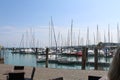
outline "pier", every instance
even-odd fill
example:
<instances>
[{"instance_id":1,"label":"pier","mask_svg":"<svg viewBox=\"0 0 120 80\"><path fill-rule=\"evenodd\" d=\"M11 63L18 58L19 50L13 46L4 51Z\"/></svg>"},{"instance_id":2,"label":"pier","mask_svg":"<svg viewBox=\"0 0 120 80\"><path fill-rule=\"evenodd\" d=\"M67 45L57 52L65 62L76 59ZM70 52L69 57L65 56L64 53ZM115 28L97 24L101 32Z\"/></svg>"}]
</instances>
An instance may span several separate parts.
<instances>
[{"instance_id":1,"label":"pier","mask_svg":"<svg viewBox=\"0 0 120 80\"><path fill-rule=\"evenodd\" d=\"M58 77L63 77L64 80L88 80L88 76L90 75L97 76L106 76L107 75L107 71L92 70L80 70L76 69L78 70L72 69L56 69L46 68L42 68L36 67L36 70L33 80L47 80ZM12 65L0 64L0 80L6 80L6 75L4 75L5 72L10 70L14 68L14 66ZM32 67L25 66L24 71L25 69L25 77L30 77L31 76L32 68Z\"/></svg>"},{"instance_id":2,"label":"pier","mask_svg":"<svg viewBox=\"0 0 120 80\"><path fill-rule=\"evenodd\" d=\"M48 63L55 63L59 65L59 64L66 65L82 65L82 62L80 61L65 61L67 62L63 61L64 62L57 60L48 60ZM110 66L110 63L102 62L98 62L98 66L101 67L103 66L108 67ZM95 62L86 62L86 65L93 66L94 68ZM47 61L45 60L40 60L42 61L39 60L36 62L41 63L45 63Z\"/></svg>"}]
</instances>

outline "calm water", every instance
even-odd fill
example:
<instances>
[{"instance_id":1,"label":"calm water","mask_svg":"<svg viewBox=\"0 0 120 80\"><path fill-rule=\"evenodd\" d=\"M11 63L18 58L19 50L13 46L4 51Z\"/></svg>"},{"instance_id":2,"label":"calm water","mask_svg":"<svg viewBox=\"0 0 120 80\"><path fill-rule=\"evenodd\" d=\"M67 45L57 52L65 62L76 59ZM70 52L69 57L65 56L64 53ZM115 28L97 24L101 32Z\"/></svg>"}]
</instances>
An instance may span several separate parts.
<instances>
[{"instance_id":1,"label":"calm water","mask_svg":"<svg viewBox=\"0 0 120 80\"><path fill-rule=\"evenodd\" d=\"M36 60L36 55L30 54L12 54L11 51L7 50L6 51L2 52L4 51L1 51L1 56L3 56L5 60L5 64L19 65L28 66L43 67L45 67L45 63L37 63ZM81 64L77 65L61 65L54 63L49 63L48 67L51 68L57 68L72 69L81 69ZM77 60L81 61L81 57L76 57L78 58L74 57L68 57L68 58L73 60ZM102 58L98 58L99 62L105 62L106 60L104 57L100 57ZM94 69L94 66L89 66L89 65L85 68L89 70L90 69ZM89 57L88 60L88 61L93 62L94 60L94 58L93 57ZM108 60L107 58L107 62L111 62L112 59L110 57ZM103 69L106 70L108 70L109 67L104 67L103 65Z\"/></svg>"}]
</instances>

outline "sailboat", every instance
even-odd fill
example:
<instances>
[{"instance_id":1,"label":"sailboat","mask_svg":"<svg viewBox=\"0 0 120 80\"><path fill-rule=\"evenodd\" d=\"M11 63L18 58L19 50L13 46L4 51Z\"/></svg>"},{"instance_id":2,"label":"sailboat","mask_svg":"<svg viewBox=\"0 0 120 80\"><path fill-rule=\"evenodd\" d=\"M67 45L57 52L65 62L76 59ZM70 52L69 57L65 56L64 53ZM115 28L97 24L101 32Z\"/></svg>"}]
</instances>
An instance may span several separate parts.
<instances>
[{"instance_id":1,"label":"sailboat","mask_svg":"<svg viewBox=\"0 0 120 80\"><path fill-rule=\"evenodd\" d=\"M73 47L73 39L72 41L73 37L73 20L71 20L71 38L70 36L71 40L67 40L70 41L70 47L66 49L63 51L63 55L68 56L82 56L82 52L80 51L75 50ZM68 34L69 35L69 31ZM69 38L69 36L67 37Z\"/></svg>"},{"instance_id":2,"label":"sailboat","mask_svg":"<svg viewBox=\"0 0 120 80\"><path fill-rule=\"evenodd\" d=\"M57 46L57 42L55 32L53 21L51 16L51 18L50 29L49 27L50 31L51 35L50 33L51 39L51 46L52 48L52 39L54 36L55 44L55 50L51 48L50 48L49 54L57 54L57 48L58 50ZM52 38L52 36L53 36L53 37Z\"/></svg>"},{"instance_id":3,"label":"sailboat","mask_svg":"<svg viewBox=\"0 0 120 80\"><path fill-rule=\"evenodd\" d=\"M29 41L28 35L28 31L26 31L26 37L25 39L23 34L23 39L21 41L22 46L23 44L23 48L21 48L20 53L23 54L32 54L36 52L31 48L30 48L28 44L29 43L28 39ZM32 34L32 38L34 39L34 34ZM26 43L26 47L25 45Z\"/></svg>"},{"instance_id":4,"label":"sailboat","mask_svg":"<svg viewBox=\"0 0 120 80\"><path fill-rule=\"evenodd\" d=\"M13 48L13 49L11 53L20 53L21 49L22 51L24 47L24 34L22 34L22 38L21 39L19 48Z\"/></svg>"}]
</instances>

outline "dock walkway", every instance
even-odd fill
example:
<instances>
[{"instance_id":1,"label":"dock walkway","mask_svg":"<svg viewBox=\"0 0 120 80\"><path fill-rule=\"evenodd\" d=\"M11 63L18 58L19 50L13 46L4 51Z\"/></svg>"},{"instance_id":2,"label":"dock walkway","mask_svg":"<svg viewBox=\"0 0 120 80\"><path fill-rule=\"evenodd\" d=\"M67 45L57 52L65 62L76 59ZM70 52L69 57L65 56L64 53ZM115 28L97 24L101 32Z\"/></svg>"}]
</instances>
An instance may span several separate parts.
<instances>
[{"instance_id":1,"label":"dock walkway","mask_svg":"<svg viewBox=\"0 0 120 80\"><path fill-rule=\"evenodd\" d=\"M60 63L62 62L56 59L49 59L48 62L51 63L62 64L71 65L79 65L83 63L80 61L67 61L69 60L65 61L63 59L62 63ZM104 62L98 62L98 66L101 67L105 66L109 67L110 65L110 63L106 62L108 63ZM44 59L40 60L37 60L37 63L45 63L47 61ZM89 65L94 66L94 62L86 62L86 65Z\"/></svg>"},{"instance_id":2,"label":"dock walkway","mask_svg":"<svg viewBox=\"0 0 120 80\"><path fill-rule=\"evenodd\" d=\"M58 77L63 77L64 79L65 80L88 80L88 75L100 76L104 76L107 75L107 71L92 70L82 70L76 69L78 70L74 69L58 69L44 68L36 67L36 71L34 77L34 79L32 80L47 80ZM0 80L6 80L6 75L2 75L8 70L9 70L13 69L14 65L0 64ZM32 70L32 67L25 66L25 77L28 77L29 78L31 74Z\"/></svg>"}]
</instances>

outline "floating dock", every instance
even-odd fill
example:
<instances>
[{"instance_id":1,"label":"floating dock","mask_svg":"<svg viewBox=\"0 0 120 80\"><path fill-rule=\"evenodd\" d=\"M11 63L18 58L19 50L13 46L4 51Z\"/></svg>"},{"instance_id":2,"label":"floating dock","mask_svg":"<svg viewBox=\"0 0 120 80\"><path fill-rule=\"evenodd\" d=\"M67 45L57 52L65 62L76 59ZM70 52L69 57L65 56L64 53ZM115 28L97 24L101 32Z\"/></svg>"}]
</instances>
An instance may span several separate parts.
<instances>
[{"instance_id":1,"label":"floating dock","mask_svg":"<svg viewBox=\"0 0 120 80\"><path fill-rule=\"evenodd\" d=\"M54 60L48 60L49 63L53 63L67 65L81 65L83 63L80 61L66 61ZM108 63L104 62L98 62L98 66L103 67L101 66L109 67L110 65L110 63L106 62ZM95 63L93 62L86 62L86 65L93 66L94 66ZM42 63L46 62L45 58L44 60L37 60L38 63Z\"/></svg>"}]
</instances>

